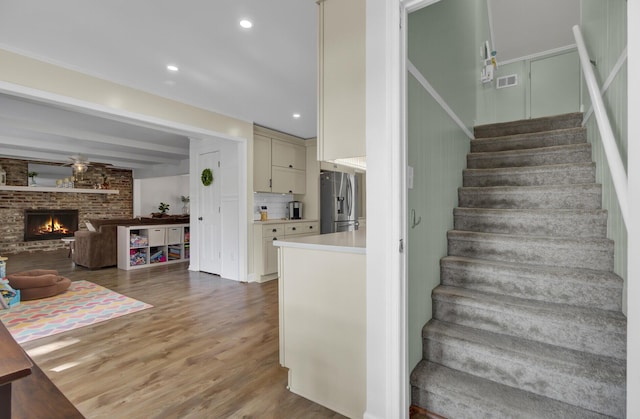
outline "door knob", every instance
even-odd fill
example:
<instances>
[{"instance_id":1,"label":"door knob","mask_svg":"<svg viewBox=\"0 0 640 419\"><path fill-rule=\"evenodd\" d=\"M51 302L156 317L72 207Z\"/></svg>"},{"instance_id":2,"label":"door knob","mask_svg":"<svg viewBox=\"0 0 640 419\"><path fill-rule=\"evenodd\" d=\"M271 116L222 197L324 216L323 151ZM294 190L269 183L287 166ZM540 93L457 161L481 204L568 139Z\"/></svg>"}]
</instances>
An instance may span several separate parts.
<instances>
[{"instance_id":1,"label":"door knob","mask_svg":"<svg viewBox=\"0 0 640 419\"><path fill-rule=\"evenodd\" d=\"M202 221L203 219L204 218L200 216L199 218L198 216L198 220Z\"/></svg>"}]
</instances>

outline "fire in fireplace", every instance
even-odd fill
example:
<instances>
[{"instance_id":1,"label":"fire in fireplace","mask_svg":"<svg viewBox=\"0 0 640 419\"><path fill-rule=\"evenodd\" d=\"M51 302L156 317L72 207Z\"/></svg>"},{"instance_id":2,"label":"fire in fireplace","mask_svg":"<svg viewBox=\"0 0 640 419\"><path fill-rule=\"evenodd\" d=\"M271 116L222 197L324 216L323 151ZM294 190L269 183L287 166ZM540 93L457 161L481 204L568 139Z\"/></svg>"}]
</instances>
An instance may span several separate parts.
<instances>
[{"instance_id":1,"label":"fire in fireplace","mask_svg":"<svg viewBox=\"0 0 640 419\"><path fill-rule=\"evenodd\" d=\"M34 210L26 209L24 216L24 241L45 240L52 240L67 237L72 237L78 228L78 210L65 209L61 210L56 210L42 209Z\"/></svg>"}]
</instances>

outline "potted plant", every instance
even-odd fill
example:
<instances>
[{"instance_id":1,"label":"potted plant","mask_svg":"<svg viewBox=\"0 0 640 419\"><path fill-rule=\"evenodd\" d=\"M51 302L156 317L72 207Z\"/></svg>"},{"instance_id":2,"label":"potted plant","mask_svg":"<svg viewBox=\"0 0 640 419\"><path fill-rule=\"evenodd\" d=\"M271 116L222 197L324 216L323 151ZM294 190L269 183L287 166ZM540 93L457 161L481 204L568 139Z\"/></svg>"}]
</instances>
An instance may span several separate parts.
<instances>
[{"instance_id":1,"label":"potted plant","mask_svg":"<svg viewBox=\"0 0 640 419\"><path fill-rule=\"evenodd\" d=\"M33 186L37 185L36 184L35 178L38 176L38 172L33 171L29 171L31 172L28 172L28 176L31 180L31 181L30 185Z\"/></svg>"},{"instance_id":2,"label":"potted plant","mask_svg":"<svg viewBox=\"0 0 640 419\"><path fill-rule=\"evenodd\" d=\"M162 215L165 215L169 209L170 205L171 204L168 204L161 202L159 205L158 209Z\"/></svg>"},{"instance_id":3,"label":"potted plant","mask_svg":"<svg viewBox=\"0 0 640 419\"><path fill-rule=\"evenodd\" d=\"M189 207L190 197L188 196L181 196L181 200L183 204L182 211L183 214L189 214Z\"/></svg>"}]
</instances>

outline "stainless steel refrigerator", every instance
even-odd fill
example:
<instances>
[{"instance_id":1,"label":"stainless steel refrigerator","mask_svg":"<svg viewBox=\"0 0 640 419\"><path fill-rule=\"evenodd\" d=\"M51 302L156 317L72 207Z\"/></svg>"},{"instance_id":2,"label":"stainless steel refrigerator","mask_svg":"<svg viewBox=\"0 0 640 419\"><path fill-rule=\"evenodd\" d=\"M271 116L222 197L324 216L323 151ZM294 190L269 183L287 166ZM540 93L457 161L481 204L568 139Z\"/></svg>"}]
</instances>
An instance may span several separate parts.
<instances>
[{"instance_id":1,"label":"stainless steel refrigerator","mask_svg":"<svg viewBox=\"0 0 640 419\"><path fill-rule=\"evenodd\" d=\"M357 193L357 187L354 175L346 173L323 170L320 175L320 178L321 234L357 230L358 228L357 213L357 203L356 199Z\"/></svg>"}]
</instances>

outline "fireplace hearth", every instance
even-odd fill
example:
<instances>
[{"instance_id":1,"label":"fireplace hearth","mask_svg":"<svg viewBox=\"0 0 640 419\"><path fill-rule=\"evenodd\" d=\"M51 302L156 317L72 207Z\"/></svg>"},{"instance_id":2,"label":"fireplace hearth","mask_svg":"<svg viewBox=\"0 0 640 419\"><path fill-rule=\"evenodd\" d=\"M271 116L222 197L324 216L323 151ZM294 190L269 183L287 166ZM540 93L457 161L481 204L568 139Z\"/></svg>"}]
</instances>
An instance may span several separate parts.
<instances>
[{"instance_id":1,"label":"fireplace hearth","mask_svg":"<svg viewBox=\"0 0 640 419\"><path fill-rule=\"evenodd\" d=\"M45 209L26 209L24 215L24 241L47 240L54 240L66 237L73 237L74 233L78 228L78 210L68 209L57 210Z\"/></svg>"}]
</instances>

